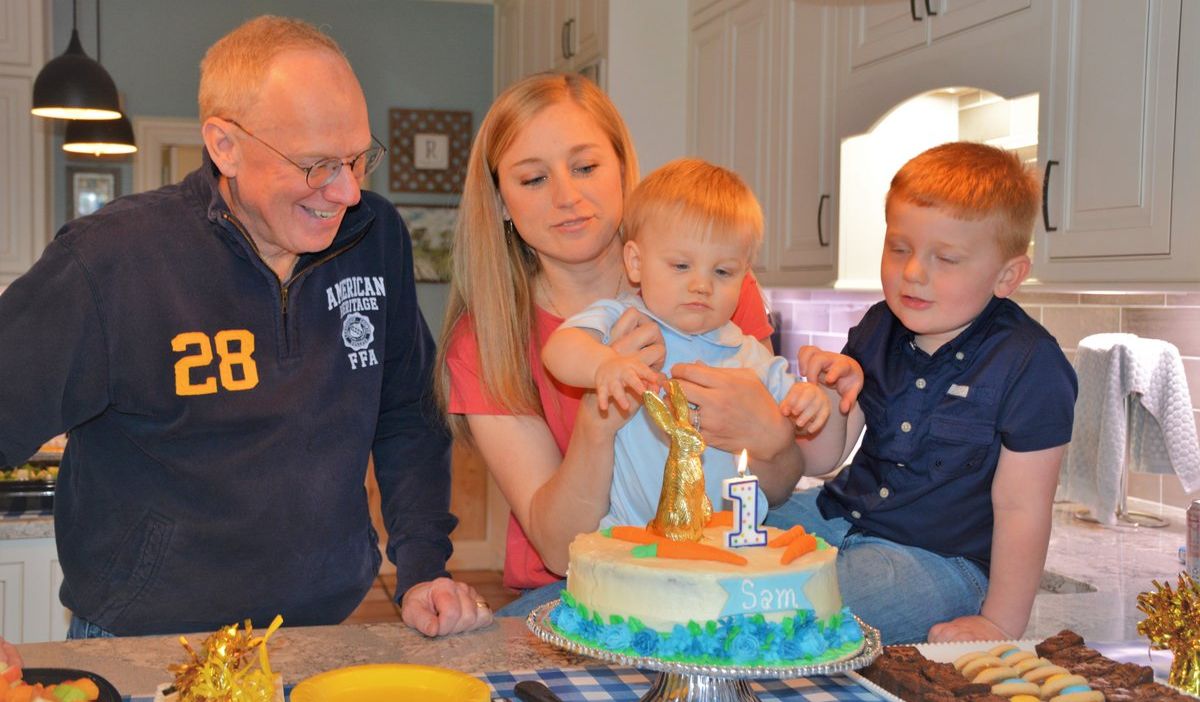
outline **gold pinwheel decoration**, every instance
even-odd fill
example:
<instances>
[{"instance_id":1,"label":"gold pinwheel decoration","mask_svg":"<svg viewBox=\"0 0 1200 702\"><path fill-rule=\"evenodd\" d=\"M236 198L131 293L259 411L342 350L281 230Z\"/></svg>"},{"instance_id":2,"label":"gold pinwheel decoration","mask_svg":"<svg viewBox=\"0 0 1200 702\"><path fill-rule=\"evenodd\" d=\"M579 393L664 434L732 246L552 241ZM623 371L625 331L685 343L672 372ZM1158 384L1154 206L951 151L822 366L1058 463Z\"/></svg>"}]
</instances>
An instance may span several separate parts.
<instances>
[{"instance_id":1,"label":"gold pinwheel decoration","mask_svg":"<svg viewBox=\"0 0 1200 702\"><path fill-rule=\"evenodd\" d=\"M282 623L282 617L277 615L262 636L255 636L250 620L246 620L243 630L234 624L221 629L205 638L198 653L182 635L180 641L190 659L181 664L173 664L167 668L175 677L173 688L178 692L178 702L272 702L275 698L275 680L268 661L266 641Z\"/></svg>"},{"instance_id":2,"label":"gold pinwheel decoration","mask_svg":"<svg viewBox=\"0 0 1200 702\"><path fill-rule=\"evenodd\" d=\"M1148 638L1152 648L1170 650L1174 656L1168 680L1169 684L1191 694L1200 694L1200 585L1189 573L1183 572L1179 576L1178 587L1173 590L1170 585L1152 581L1156 591L1139 594L1137 599L1138 607L1148 617L1137 624L1137 633Z\"/></svg>"}]
</instances>

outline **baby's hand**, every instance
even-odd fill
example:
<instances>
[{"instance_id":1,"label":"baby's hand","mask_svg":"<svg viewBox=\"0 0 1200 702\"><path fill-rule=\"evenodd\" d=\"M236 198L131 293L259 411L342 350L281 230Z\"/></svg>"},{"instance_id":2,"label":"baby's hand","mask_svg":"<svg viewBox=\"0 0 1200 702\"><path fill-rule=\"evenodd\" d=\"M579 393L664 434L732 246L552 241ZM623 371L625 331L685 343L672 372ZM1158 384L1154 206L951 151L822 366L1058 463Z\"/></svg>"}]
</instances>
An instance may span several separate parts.
<instances>
[{"instance_id":1,"label":"baby's hand","mask_svg":"<svg viewBox=\"0 0 1200 702\"><path fill-rule=\"evenodd\" d=\"M622 411L627 412L631 409L629 393L639 398L646 389L658 389L665 378L662 374L652 369L634 355L626 356L616 355L600 364L596 370L595 379L598 407L601 411L607 411L610 400L616 403Z\"/></svg>"},{"instance_id":2,"label":"baby's hand","mask_svg":"<svg viewBox=\"0 0 1200 702\"><path fill-rule=\"evenodd\" d=\"M793 384L780 405L781 411L794 422L799 432L807 434L817 434L823 427L831 414L831 403L825 391L814 382L799 381Z\"/></svg>"},{"instance_id":3,"label":"baby's hand","mask_svg":"<svg viewBox=\"0 0 1200 702\"><path fill-rule=\"evenodd\" d=\"M801 346L797 354L798 367L801 373L811 382L818 382L835 389L841 397L839 408L843 414L848 414L853 406L864 384L864 373L857 361L845 355L823 350L817 346Z\"/></svg>"}]
</instances>

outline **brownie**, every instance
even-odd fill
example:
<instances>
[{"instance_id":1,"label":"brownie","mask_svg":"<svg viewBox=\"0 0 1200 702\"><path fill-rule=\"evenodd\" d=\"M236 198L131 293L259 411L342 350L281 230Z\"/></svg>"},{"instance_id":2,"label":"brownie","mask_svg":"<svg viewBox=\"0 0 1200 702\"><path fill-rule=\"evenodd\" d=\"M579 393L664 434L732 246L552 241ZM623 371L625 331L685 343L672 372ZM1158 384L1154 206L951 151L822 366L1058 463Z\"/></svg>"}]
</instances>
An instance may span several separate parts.
<instances>
[{"instance_id":1,"label":"brownie","mask_svg":"<svg viewBox=\"0 0 1200 702\"><path fill-rule=\"evenodd\" d=\"M1153 669L1148 666L1144 666L1133 663L1118 663L1101 675L1089 676L1081 671L1079 674L1089 678L1093 688L1105 691L1110 688L1132 688L1141 685L1154 682Z\"/></svg>"},{"instance_id":2,"label":"brownie","mask_svg":"<svg viewBox=\"0 0 1200 702\"><path fill-rule=\"evenodd\" d=\"M1051 654L1060 650L1076 646L1082 646L1084 642L1083 638L1078 634L1068 629L1064 629L1057 634L1048 638L1035 646L1035 650L1039 656L1046 658L1051 658Z\"/></svg>"},{"instance_id":3,"label":"brownie","mask_svg":"<svg viewBox=\"0 0 1200 702\"><path fill-rule=\"evenodd\" d=\"M1090 680L1105 677L1116 671L1120 664L1106 657L1100 655L1079 661L1073 661L1069 660L1055 661L1075 674L1080 675Z\"/></svg>"},{"instance_id":4,"label":"brownie","mask_svg":"<svg viewBox=\"0 0 1200 702\"><path fill-rule=\"evenodd\" d=\"M963 697L957 698L957 702L1009 702L1009 698L993 694L990 692L983 692L985 693L973 694Z\"/></svg>"},{"instance_id":5,"label":"brownie","mask_svg":"<svg viewBox=\"0 0 1200 702\"><path fill-rule=\"evenodd\" d=\"M972 694L990 692L990 686L982 683L974 683L968 680L951 664L925 660L920 667L923 677L936 687L946 689L957 697L962 697Z\"/></svg>"},{"instance_id":6,"label":"brownie","mask_svg":"<svg viewBox=\"0 0 1200 702\"><path fill-rule=\"evenodd\" d=\"M1085 645L1079 645L1066 648L1053 652L1046 657L1054 663L1072 670L1077 667L1089 661L1100 659L1108 660L1103 657L1098 651Z\"/></svg>"}]
</instances>

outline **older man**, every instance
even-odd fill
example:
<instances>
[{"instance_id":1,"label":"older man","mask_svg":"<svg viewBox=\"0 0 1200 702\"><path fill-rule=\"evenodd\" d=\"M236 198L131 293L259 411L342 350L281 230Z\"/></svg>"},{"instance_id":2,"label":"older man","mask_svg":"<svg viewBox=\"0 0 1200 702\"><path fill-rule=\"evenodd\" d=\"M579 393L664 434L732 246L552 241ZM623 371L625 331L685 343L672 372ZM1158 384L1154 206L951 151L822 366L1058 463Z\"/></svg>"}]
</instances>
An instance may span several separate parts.
<instances>
[{"instance_id":1,"label":"older man","mask_svg":"<svg viewBox=\"0 0 1200 702\"><path fill-rule=\"evenodd\" d=\"M472 588L445 577L455 519L448 511L448 438L429 395L434 346L415 299L411 244L405 228L386 199L360 189L365 176L382 160L383 148L370 132L365 98L348 62L335 42L308 23L268 16L247 22L211 46L202 63L199 98L206 158L181 184L122 199L63 228L33 268L0 296L0 464L23 461L47 437L70 431L56 495L55 526L64 580L59 597L74 614L70 636L137 635L213 629L248 617L263 627L279 612L291 626L342 622L371 586L381 562L363 485L368 456L373 454L405 622L432 636L487 625L492 615Z\"/></svg>"}]
</instances>

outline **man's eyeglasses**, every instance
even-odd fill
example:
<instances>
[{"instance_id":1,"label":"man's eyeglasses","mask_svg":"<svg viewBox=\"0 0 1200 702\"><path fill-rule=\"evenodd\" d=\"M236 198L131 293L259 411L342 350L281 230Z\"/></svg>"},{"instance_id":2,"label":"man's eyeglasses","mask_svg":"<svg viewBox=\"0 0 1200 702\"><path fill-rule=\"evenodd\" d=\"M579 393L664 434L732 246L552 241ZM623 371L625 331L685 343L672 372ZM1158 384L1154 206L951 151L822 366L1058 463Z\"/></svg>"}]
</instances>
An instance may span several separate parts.
<instances>
[{"instance_id":1,"label":"man's eyeglasses","mask_svg":"<svg viewBox=\"0 0 1200 702\"><path fill-rule=\"evenodd\" d=\"M307 185L313 189L320 189L330 184L336 179L344 165L349 165L353 175L360 180L375 170L381 161L386 149L373 134L374 145L351 159L347 160L333 157L320 160L309 166L302 166L254 134L234 120L226 118L226 120L297 168L304 172Z\"/></svg>"}]
</instances>

